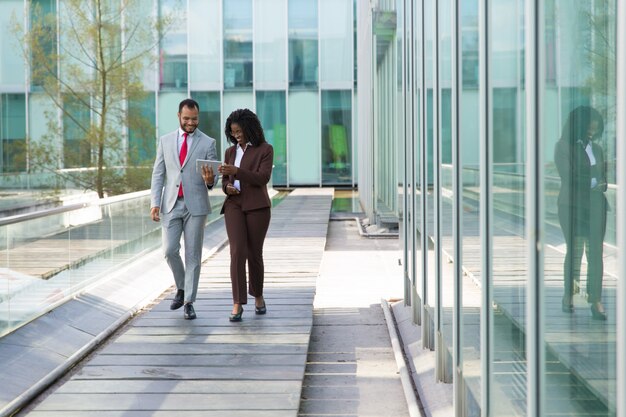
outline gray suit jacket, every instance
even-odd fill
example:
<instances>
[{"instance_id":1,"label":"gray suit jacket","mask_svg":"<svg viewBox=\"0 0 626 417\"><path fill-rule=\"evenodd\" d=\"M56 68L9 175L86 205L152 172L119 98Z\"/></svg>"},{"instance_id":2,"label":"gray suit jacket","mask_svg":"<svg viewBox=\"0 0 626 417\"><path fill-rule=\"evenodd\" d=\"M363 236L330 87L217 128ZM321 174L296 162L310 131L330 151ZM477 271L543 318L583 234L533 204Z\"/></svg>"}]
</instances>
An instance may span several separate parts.
<instances>
[{"instance_id":1,"label":"gray suit jacket","mask_svg":"<svg viewBox=\"0 0 626 417\"><path fill-rule=\"evenodd\" d=\"M204 182L201 173L196 171L196 159L202 159L217 160L215 140L196 129L192 143L185 160L181 167L177 146L178 129L161 137L158 143L156 157L153 169L151 187L151 207L159 207L163 213L169 213L176 203L179 186L182 180L186 206L191 215L205 215L211 212L208 195L208 189L213 188L207 186ZM215 173L215 182L217 182L217 173Z\"/></svg>"}]
</instances>

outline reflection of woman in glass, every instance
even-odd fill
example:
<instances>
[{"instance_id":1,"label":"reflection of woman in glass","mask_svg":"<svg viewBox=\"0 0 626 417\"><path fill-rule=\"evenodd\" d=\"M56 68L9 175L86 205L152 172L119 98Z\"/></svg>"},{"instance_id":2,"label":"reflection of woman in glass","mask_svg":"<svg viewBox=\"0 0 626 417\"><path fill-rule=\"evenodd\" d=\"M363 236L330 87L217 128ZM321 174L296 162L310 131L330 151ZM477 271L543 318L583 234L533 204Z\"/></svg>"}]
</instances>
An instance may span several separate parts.
<instances>
[{"instance_id":1,"label":"reflection of woman in glass","mask_svg":"<svg viewBox=\"0 0 626 417\"><path fill-rule=\"evenodd\" d=\"M603 119L598 111L588 106L579 106L570 113L563 129L562 135L555 148L555 161L561 180L561 185L558 200L558 214L566 245L566 254L564 264L564 295L562 301L562 311L573 313L573 296L578 290L583 252L587 255L587 292L593 320L606 320L606 315L601 300L603 269L603 242L606 230L607 202L604 192L607 188L605 159L603 149L595 140L601 136L604 128Z\"/></svg>"}]
</instances>

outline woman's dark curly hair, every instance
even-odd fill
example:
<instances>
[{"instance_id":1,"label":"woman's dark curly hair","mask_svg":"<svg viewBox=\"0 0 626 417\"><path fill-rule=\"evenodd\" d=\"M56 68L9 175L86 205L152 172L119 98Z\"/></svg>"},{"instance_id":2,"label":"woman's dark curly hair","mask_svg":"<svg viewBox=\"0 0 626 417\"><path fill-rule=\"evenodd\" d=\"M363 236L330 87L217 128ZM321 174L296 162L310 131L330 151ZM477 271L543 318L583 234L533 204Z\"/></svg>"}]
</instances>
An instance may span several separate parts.
<instances>
[{"instance_id":1,"label":"woman's dark curly hair","mask_svg":"<svg viewBox=\"0 0 626 417\"><path fill-rule=\"evenodd\" d=\"M564 126L561 137L561 140L569 144L573 144L582 139L585 138L589 127L593 121L597 121L597 130L594 135L594 139L600 138L604 130L604 123L602 115L596 109L589 106L580 106L571 111Z\"/></svg>"},{"instance_id":2,"label":"woman's dark curly hair","mask_svg":"<svg viewBox=\"0 0 626 417\"><path fill-rule=\"evenodd\" d=\"M256 114L248 109L237 109L230 114L226 121L224 132L229 142L236 145L237 141L231 133L231 125L234 123L238 124L241 128L244 135L244 138L254 146L257 146L266 142L262 126Z\"/></svg>"}]
</instances>

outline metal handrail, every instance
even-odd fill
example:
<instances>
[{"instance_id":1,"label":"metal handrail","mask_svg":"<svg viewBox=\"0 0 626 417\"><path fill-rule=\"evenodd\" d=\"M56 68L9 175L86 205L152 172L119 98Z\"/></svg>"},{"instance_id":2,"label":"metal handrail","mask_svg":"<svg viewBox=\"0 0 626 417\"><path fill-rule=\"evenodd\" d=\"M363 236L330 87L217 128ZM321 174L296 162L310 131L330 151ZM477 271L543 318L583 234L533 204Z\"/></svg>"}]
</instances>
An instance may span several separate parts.
<instances>
[{"instance_id":1,"label":"metal handrail","mask_svg":"<svg viewBox=\"0 0 626 417\"><path fill-rule=\"evenodd\" d=\"M21 214L7 217L0 219L0 226L8 225L30 220L73 211L95 206L99 207L101 206L128 200L130 200L145 196L150 195L150 190L146 190L137 192L104 198L88 202L76 203L65 206L52 208L30 213Z\"/></svg>"}]
</instances>

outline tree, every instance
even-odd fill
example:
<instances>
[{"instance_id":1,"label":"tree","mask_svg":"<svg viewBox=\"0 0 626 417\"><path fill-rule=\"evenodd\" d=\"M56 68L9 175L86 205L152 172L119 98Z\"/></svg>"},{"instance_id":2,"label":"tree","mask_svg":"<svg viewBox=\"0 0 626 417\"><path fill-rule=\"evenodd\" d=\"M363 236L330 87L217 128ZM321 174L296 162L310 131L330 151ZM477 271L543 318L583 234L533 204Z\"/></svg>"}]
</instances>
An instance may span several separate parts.
<instances>
[{"instance_id":1,"label":"tree","mask_svg":"<svg viewBox=\"0 0 626 417\"><path fill-rule=\"evenodd\" d=\"M47 112L48 134L35 144L29 143L29 158L34 168L54 172L88 189L95 190L101 199L106 195L131 191L145 183L139 176L149 177L148 162L154 156L149 152L142 152L139 138L147 144L154 144L156 133L153 123L138 111L132 111L133 104L144 102L148 94L144 86L144 76L150 73L157 58L158 43L172 20L171 16L152 16L152 2L143 0L59 0L57 13L44 13L36 2L31 2L29 30L24 30L18 23L14 23L14 32L19 35L24 55L29 66L33 91L41 90L53 105L54 110ZM135 132L135 142L127 148L125 139L130 131Z\"/></svg>"}]
</instances>

